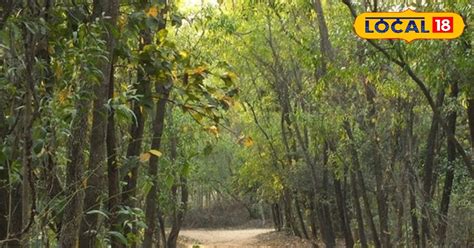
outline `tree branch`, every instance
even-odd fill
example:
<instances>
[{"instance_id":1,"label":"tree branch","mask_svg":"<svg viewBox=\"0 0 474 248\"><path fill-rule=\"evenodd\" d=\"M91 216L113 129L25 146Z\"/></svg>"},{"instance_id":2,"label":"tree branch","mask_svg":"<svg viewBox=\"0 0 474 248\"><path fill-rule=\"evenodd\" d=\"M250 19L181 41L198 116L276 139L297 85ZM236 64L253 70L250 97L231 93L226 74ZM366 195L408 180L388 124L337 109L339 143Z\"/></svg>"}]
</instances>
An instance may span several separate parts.
<instances>
[{"instance_id":1,"label":"tree branch","mask_svg":"<svg viewBox=\"0 0 474 248\"><path fill-rule=\"evenodd\" d=\"M469 156L468 157L462 146L453 134L448 131L448 127L444 119L440 115L440 110L436 105L428 89L425 84L415 73L404 59L399 49L396 49L397 57L399 58L394 57L383 48L374 41L372 40L368 40L366 41L378 50L388 59L396 64L409 75L412 80L416 83L421 90L432 110L435 116L437 115L439 119L441 125L445 131L449 140L455 144L456 148L463 159L465 165L471 177L474 178L474 170L472 167L472 162ZM350 0L342 0L344 4L348 7L353 17L356 18L357 14Z\"/></svg>"}]
</instances>

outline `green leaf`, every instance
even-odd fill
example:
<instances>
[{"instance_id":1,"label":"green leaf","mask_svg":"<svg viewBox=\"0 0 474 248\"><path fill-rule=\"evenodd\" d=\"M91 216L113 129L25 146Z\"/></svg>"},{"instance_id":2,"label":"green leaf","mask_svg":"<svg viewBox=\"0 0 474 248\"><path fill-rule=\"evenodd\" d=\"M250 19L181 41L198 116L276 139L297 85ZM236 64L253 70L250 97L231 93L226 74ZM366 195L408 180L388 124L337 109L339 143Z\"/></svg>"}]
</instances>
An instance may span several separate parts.
<instances>
[{"instance_id":1,"label":"green leaf","mask_svg":"<svg viewBox=\"0 0 474 248\"><path fill-rule=\"evenodd\" d=\"M117 238L122 244L127 245L128 245L128 241L126 237L121 233L116 231L109 231L108 233L112 236Z\"/></svg>"},{"instance_id":2,"label":"green leaf","mask_svg":"<svg viewBox=\"0 0 474 248\"><path fill-rule=\"evenodd\" d=\"M98 214L103 216L107 219L109 219L109 218L108 214L100 210L92 210L85 213L89 215L96 214Z\"/></svg>"},{"instance_id":3,"label":"green leaf","mask_svg":"<svg viewBox=\"0 0 474 248\"><path fill-rule=\"evenodd\" d=\"M185 177L189 177L191 169L191 168L190 164L186 162L187 163L184 163L182 168L181 175Z\"/></svg>"},{"instance_id":4,"label":"green leaf","mask_svg":"<svg viewBox=\"0 0 474 248\"><path fill-rule=\"evenodd\" d=\"M167 175L165 180L165 184L168 189L171 189L172 185L173 187L174 181L174 180L173 176L169 175Z\"/></svg>"}]
</instances>

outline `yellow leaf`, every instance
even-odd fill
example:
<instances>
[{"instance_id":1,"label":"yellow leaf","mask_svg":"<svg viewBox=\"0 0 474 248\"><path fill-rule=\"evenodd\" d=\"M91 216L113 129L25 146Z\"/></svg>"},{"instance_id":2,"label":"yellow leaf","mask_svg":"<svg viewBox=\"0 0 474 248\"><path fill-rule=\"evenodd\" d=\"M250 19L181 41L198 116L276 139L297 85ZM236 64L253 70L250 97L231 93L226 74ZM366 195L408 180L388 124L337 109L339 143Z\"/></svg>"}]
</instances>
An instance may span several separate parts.
<instances>
[{"instance_id":1,"label":"yellow leaf","mask_svg":"<svg viewBox=\"0 0 474 248\"><path fill-rule=\"evenodd\" d=\"M251 147L254 143L253 139L250 137L246 137L245 139L244 137L243 144L245 147Z\"/></svg>"},{"instance_id":2,"label":"yellow leaf","mask_svg":"<svg viewBox=\"0 0 474 248\"><path fill-rule=\"evenodd\" d=\"M153 155L158 156L156 157L161 157L162 155L162 153L160 151L153 149L148 152L151 153Z\"/></svg>"},{"instance_id":3,"label":"yellow leaf","mask_svg":"<svg viewBox=\"0 0 474 248\"><path fill-rule=\"evenodd\" d=\"M235 102L234 99L228 96L224 96L222 99L222 101L223 101L229 106L234 106Z\"/></svg>"},{"instance_id":4,"label":"yellow leaf","mask_svg":"<svg viewBox=\"0 0 474 248\"><path fill-rule=\"evenodd\" d=\"M61 66L61 64L60 66L58 62L57 64L56 62L55 67L54 69L56 78L59 79L61 78L63 74L63 70Z\"/></svg>"},{"instance_id":5,"label":"yellow leaf","mask_svg":"<svg viewBox=\"0 0 474 248\"><path fill-rule=\"evenodd\" d=\"M123 30L124 29L126 24L127 24L127 16L123 15L121 15L118 19L118 26L120 30Z\"/></svg>"},{"instance_id":6,"label":"yellow leaf","mask_svg":"<svg viewBox=\"0 0 474 248\"><path fill-rule=\"evenodd\" d=\"M188 57L188 53L185 51L181 51L180 50L179 55L184 59Z\"/></svg>"},{"instance_id":7,"label":"yellow leaf","mask_svg":"<svg viewBox=\"0 0 474 248\"><path fill-rule=\"evenodd\" d=\"M69 95L69 93L68 89L64 88L66 89L61 90L58 95L58 100L60 104L65 104L67 99Z\"/></svg>"},{"instance_id":8,"label":"yellow leaf","mask_svg":"<svg viewBox=\"0 0 474 248\"><path fill-rule=\"evenodd\" d=\"M148 15L146 16L157 17L158 15L158 8L154 6L152 7L150 7L146 14Z\"/></svg>"},{"instance_id":9,"label":"yellow leaf","mask_svg":"<svg viewBox=\"0 0 474 248\"><path fill-rule=\"evenodd\" d=\"M146 153L142 153L139 157L140 162L146 162L150 159L151 155L149 152L144 152Z\"/></svg>"},{"instance_id":10,"label":"yellow leaf","mask_svg":"<svg viewBox=\"0 0 474 248\"><path fill-rule=\"evenodd\" d=\"M200 66L196 68L192 71L192 75L193 74L197 75L196 74L202 75L202 74L207 72L207 67L204 66Z\"/></svg>"},{"instance_id":11,"label":"yellow leaf","mask_svg":"<svg viewBox=\"0 0 474 248\"><path fill-rule=\"evenodd\" d=\"M209 132L217 136L218 136L219 132L218 128L217 127L213 125L214 126L209 127L208 130Z\"/></svg>"},{"instance_id":12,"label":"yellow leaf","mask_svg":"<svg viewBox=\"0 0 474 248\"><path fill-rule=\"evenodd\" d=\"M236 79L237 79L237 74L236 74L233 72L226 72L222 74L222 78L227 78L233 81Z\"/></svg>"}]
</instances>

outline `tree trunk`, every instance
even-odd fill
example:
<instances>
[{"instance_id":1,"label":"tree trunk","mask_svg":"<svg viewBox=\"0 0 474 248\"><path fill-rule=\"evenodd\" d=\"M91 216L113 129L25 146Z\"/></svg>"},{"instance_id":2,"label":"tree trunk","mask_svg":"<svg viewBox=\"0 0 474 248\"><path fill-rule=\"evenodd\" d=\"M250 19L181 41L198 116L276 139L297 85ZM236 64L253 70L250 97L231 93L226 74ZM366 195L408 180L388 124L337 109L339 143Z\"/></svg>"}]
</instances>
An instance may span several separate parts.
<instances>
[{"instance_id":1,"label":"tree trunk","mask_svg":"<svg viewBox=\"0 0 474 248\"><path fill-rule=\"evenodd\" d=\"M417 214L416 197L416 185L417 179L416 172L413 167L414 167L414 154L415 140L413 132L414 121L414 117L413 104L408 109L407 131L407 157L405 163L405 173L407 174L409 190L409 208L411 227L412 237L412 241L411 245L414 247L420 247L420 242L418 220Z\"/></svg>"},{"instance_id":2,"label":"tree trunk","mask_svg":"<svg viewBox=\"0 0 474 248\"><path fill-rule=\"evenodd\" d=\"M438 243L440 246L444 246L446 237L446 231L448 222L448 214L450 199L454 177L454 169L456 157L456 151L455 144L451 140L447 139L447 165L444 185L442 197L439 210L440 211L438 229ZM447 118L448 131L454 136L456 127L456 112L452 111ZM451 97L456 98L458 93L458 88L457 83L453 83L452 88Z\"/></svg>"},{"instance_id":3,"label":"tree trunk","mask_svg":"<svg viewBox=\"0 0 474 248\"><path fill-rule=\"evenodd\" d=\"M437 115L440 113L436 112L433 115L432 122L430 130L427 141L427 146L424 166L423 169L424 174L423 181L423 203L422 212L421 235L421 243L422 247L426 247L430 245L429 242L431 237L430 232L429 224L430 216L429 218L430 212L429 210L431 202L431 195L433 175L434 166L435 150L439 123L439 119L443 117ZM443 105L444 97L444 90L438 95L437 104L438 108Z\"/></svg>"},{"instance_id":4,"label":"tree trunk","mask_svg":"<svg viewBox=\"0 0 474 248\"><path fill-rule=\"evenodd\" d=\"M1 160L0 161L0 199L4 199L0 201L0 241L6 238L8 234L8 227L9 203L10 205L9 198L9 191L10 186L9 173L7 163L9 163L6 158ZM0 145L2 145L3 147L4 141L8 131L8 127L3 109L4 108L4 104L2 100L0 100Z\"/></svg>"},{"instance_id":5,"label":"tree trunk","mask_svg":"<svg viewBox=\"0 0 474 248\"><path fill-rule=\"evenodd\" d=\"M313 7L317 15L318 24L320 36L320 50L322 55L322 65L319 70L321 70L319 74L320 76L324 76L326 74L327 68L327 64L328 62L333 60L334 58L334 54L329 38L328 30L323 11L322 7L321 0L312 0L313 2Z\"/></svg>"},{"instance_id":6,"label":"tree trunk","mask_svg":"<svg viewBox=\"0 0 474 248\"><path fill-rule=\"evenodd\" d=\"M173 210L173 214L171 217L172 224L167 241L166 246L168 248L177 248L177 241L184 217L185 212L187 208L188 196L188 192L186 175L182 175L182 169L175 173L179 175L179 181L173 185L171 194L174 204ZM178 135L176 132L172 131L170 139L170 159L175 166L176 166L178 139ZM173 109L169 108L170 113L168 117L169 122L168 124L173 130L177 130L173 117L172 113ZM178 199L178 187L180 190L180 199Z\"/></svg>"},{"instance_id":7,"label":"tree trunk","mask_svg":"<svg viewBox=\"0 0 474 248\"><path fill-rule=\"evenodd\" d=\"M371 230L372 236L373 242L374 240L374 246L377 247L381 247L379 236L373 218L373 216L369 199L367 192L367 186L366 188L364 177L360 169L357 169L356 173L360 188L365 210L367 221Z\"/></svg>"},{"instance_id":8,"label":"tree trunk","mask_svg":"<svg viewBox=\"0 0 474 248\"><path fill-rule=\"evenodd\" d=\"M125 184L122 189L122 204L131 208L136 207L136 202L134 198L136 195L139 170L139 157L141 150L146 116L142 108L147 107L142 103L146 99L151 99L150 94L150 82L143 69L141 67L137 72L137 82L136 87L137 91L137 95L141 95L145 97L140 100L132 100L131 103L136 122L130 125L130 133L131 139L129 144L128 144L126 156L131 165L129 171L124 171L124 175L123 180ZM143 51L144 46L151 44L152 39L149 29L141 30L139 51ZM126 236L129 233L137 234L137 228L135 227L130 228L125 226L124 230ZM136 247L137 243L131 243L131 248ZM145 61L139 61L140 65L144 65Z\"/></svg>"},{"instance_id":9,"label":"tree trunk","mask_svg":"<svg viewBox=\"0 0 474 248\"><path fill-rule=\"evenodd\" d=\"M467 100L467 113L469 128L470 132L471 144L471 161L474 161L474 98L472 98Z\"/></svg>"},{"instance_id":10,"label":"tree trunk","mask_svg":"<svg viewBox=\"0 0 474 248\"><path fill-rule=\"evenodd\" d=\"M282 222L280 208L278 203L273 203L272 206L272 213L274 225L276 231L281 231L282 229Z\"/></svg>"},{"instance_id":11,"label":"tree trunk","mask_svg":"<svg viewBox=\"0 0 474 248\"><path fill-rule=\"evenodd\" d=\"M341 182L339 179L335 178L334 181L335 190L336 202L340 219L341 227L344 236L345 242L346 247L352 247L354 246L354 242L350 225L350 221L348 217L346 204L344 196L343 197Z\"/></svg>"},{"instance_id":12,"label":"tree trunk","mask_svg":"<svg viewBox=\"0 0 474 248\"><path fill-rule=\"evenodd\" d=\"M2 199L0 202L0 240L7 238L8 232L8 226L9 206L10 203L9 198L9 191L10 186L9 173L7 165L8 161L0 161L0 199ZM2 139L0 139L0 143L4 143Z\"/></svg>"},{"instance_id":13,"label":"tree trunk","mask_svg":"<svg viewBox=\"0 0 474 248\"><path fill-rule=\"evenodd\" d=\"M151 248L154 242L153 238L157 227L156 222L158 218L157 212L157 208L158 174L158 157L152 155L149 162L148 173L152 181L152 187L146 196L145 215L147 228L145 230L145 238L143 244L143 248ZM157 92L160 97L156 105L156 113L153 122L153 135L151 149L159 150L161 146L162 136L164 128L164 121L166 110L166 102L167 104L170 89L170 85L167 85L168 81L160 85L157 86Z\"/></svg>"},{"instance_id":14,"label":"tree trunk","mask_svg":"<svg viewBox=\"0 0 474 248\"><path fill-rule=\"evenodd\" d=\"M315 201L314 197L314 193L312 193L308 195L307 200L309 203L309 207L311 222L311 230L312 236L314 240L318 240L318 232L317 223L316 210L314 201Z\"/></svg>"},{"instance_id":15,"label":"tree trunk","mask_svg":"<svg viewBox=\"0 0 474 248\"><path fill-rule=\"evenodd\" d=\"M371 213L371 208L365 184L364 178L360 169L360 165L357 151L355 147L355 142L349 122L344 122L344 127L351 143L350 148L352 159L354 165L354 169L357 177L358 184L360 188L363 201L365 209L366 215L367 220L371 229L372 234L372 238L374 242L375 247L381 247L380 241L378 235L373 218L372 211Z\"/></svg>"},{"instance_id":16,"label":"tree trunk","mask_svg":"<svg viewBox=\"0 0 474 248\"><path fill-rule=\"evenodd\" d=\"M304 217L301 208L301 204L300 204L297 192L295 192L295 205L298 217L298 219L300 223L301 229L304 236L304 238L309 239L309 237L306 226L305 227Z\"/></svg>"},{"instance_id":17,"label":"tree trunk","mask_svg":"<svg viewBox=\"0 0 474 248\"><path fill-rule=\"evenodd\" d=\"M327 247L335 247L336 243L336 238L333 227L330 208L329 201L328 193L329 185L328 170L326 169L328 165L327 164L329 156L328 154L329 150L329 145L328 147L327 141L324 146L323 157L323 172L322 189L322 193L321 195L322 199L321 203L322 217L323 221L321 229L325 229L323 238L324 242Z\"/></svg>"},{"instance_id":18,"label":"tree trunk","mask_svg":"<svg viewBox=\"0 0 474 248\"><path fill-rule=\"evenodd\" d=\"M383 172L384 170L380 152L379 151L378 136L374 119L376 114L376 108L375 104L376 90L374 86L369 82L364 82L365 89L367 102L369 103L369 110L367 116L368 129L367 131L372 140L370 149L373 155L370 158L370 163L373 168L375 176L376 186L376 190L377 208L379 217L379 221L381 241L381 245L386 248L391 247L390 241L390 237L388 227L388 202L387 193L385 187L385 182Z\"/></svg>"},{"instance_id":19,"label":"tree trunk","mask_svg":"<svg viewBox=\"0 0 474 248\"><path fill-rule=\"evenodd\" d=\"M175 212L173 217L173 221L170 233L169 234L167 242L167 248L176 248L177 246L177 241L182 224L184 219L184 215L186 211L187 207L189 193L188 192L187 180L185 176L181 176L180 180L181 196L180 202L176 208L178 208Z\"/></svg>"},{"instance_id":20,"label":"tree trunk","mask_svg":"<svg viewBox=\"0 0 474 248\"><path fill-rule=\"evenodd\" d=\"M157 240L160 240L160 236L161 237L161 241L166 248L167 242L168 244L167 239L165 227L165 222L163 213L160 211L160 207L157 203L157 211L159 226L159 230L156 231L157 235ZM157 248L160 248L159 241L157 241ZM159 196L159 192L158 190L158 194ZM159 200L159 197L158 198Z\"/></svg>"},{"instance_id":21,"label":"tree trunk","mask_svg":"<svg viewBox=\"0 0 474 248\"><path fill-rule=\"evenodd\" d=\"M359 197L357 182L355 173L351 170L350 174L352 190L353 202L354 207L356 211L356 220L357 218L359 240L362 248L367 248L368 246L364 225L361 207Z\"/></svg>"},{"instance_id":22,"label":"tree trunk","mask_svg":"<svg viewBox=\"0 0 474 248\"><path fill-rule=\"evenodd\" d=\"M66 169L66 184L67 186L65 192L66 196L71 198L66 203L64 210L60 235L58 246L61 248L69 248L78 246L78 237L83 210L84 188L84 164L85 160L84 155L84 150L86 150L86 142L89 125L88 118L90 107L90 100L85 97L84 95L90 92L82 92L82 96L76 103L76 109L77 113L73 119L72 124L71 136L69 139L69 146L68 151L69 162Z\"/></svg>"},{"instance_id":23,"label":"tree trunk","mask_svg":"<svg viewBox=\"0 0 474 248\"><path fill-rule=\"evenodd\" d=\"M110 84L112 75L113 51L115 46L115 42L111 31L109 25L115 26L119 8L118 0L96 0L94 2L92 18L100 18L103 14L111 18L102 20L107 29L107 33L103 34L106 44L108 61L99 61L98 66L101 70L103 76L99 83L94 86L93 116L91 133L90 138L90 155L89 159L87 187L85 191L84 206L84 211L87 212L93 210L100 210L106 178L105 174L106 156L106 141L108 113L107 104L109 84ZM99 225L99 214L85 214L81 224L80 235L80 247L94 247L95 239Z\"/></svg>"},{"instance_id":24,"label":"tree trunk","mask_svg":"<svg viewBox=\"0 0 474 248\"><path fill-rule=\"evenodd\" d=\"M25 41L24 45L25 49L25 64L26 68L25 73L25 83L24 85L26 92L24 99L23 132L22 177L22 230L27 231L18 238L21 238L21 246L26 248L29 247L29 241L28 232L27 232L33 221L35 210L35 197L32 167L32 152L33 142L32 131L34 119L33 114L33 92L36 83L33 74L35 48L32 44L36 43L35 34L32 33L25 28ZM35 12L32 8L28 14L33 14Z\"/></svg>"},{"instance_id":25,"label":"tree trunk","mask_svg":"<svg viewBox=\"0 0 474 248\"><path fill-rule=\"evenodd\" d=\"M120 196L120 178L118 166L117 161L117 153L119 152L119 148L116 139L115 121L114 114L114 110L115 109L111 108L108 114L107 133L107 151L108 185L108 209L111 215L109 221L110 231L120 232L121 229L117 211L119 210L119 206L121 201ZM108 86L108 98L109 100L113 99L114 87L114 67L112 61L111 71L110 82ZM120 248L124 246L116 236L111 236L111 248Z\"/></svg>"},{"instance_id":26,"label":"tree trunk","mask_svg":"<svg viewBox=\"0 0 474 248\"><path fill-rule=\"evenodd\" d=\"M293 204L292 205L293 200L290 191L289 193L289 189L285 189L284 192L284 210L287 227L288 228L293 232L293 234L299 237L302 237L300 232L295 222L292 206Z\"/></svg>"}]
</instances>

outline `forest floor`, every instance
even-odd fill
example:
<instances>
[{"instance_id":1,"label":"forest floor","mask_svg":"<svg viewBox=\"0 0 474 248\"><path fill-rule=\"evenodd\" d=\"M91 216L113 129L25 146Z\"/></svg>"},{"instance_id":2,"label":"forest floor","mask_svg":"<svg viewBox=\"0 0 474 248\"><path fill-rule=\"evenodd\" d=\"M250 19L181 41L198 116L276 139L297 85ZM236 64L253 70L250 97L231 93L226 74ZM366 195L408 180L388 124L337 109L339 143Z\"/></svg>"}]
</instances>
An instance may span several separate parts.
<instances>
[{"instance_id":1,"label":"forest floor","mask_svg":"<svg viewBox=\"0 0 474 248\"><path fill-rule=\"evenodd\" d=\"M282 232L276 232L272 229L190 229L186 230L182 230L180 233L179 243L181 248L232 248L236 247L253 248L276 248L283 247L308 248L312 247L310 242L293 236L288 235Z\"/></svg>"}]
</instances>

